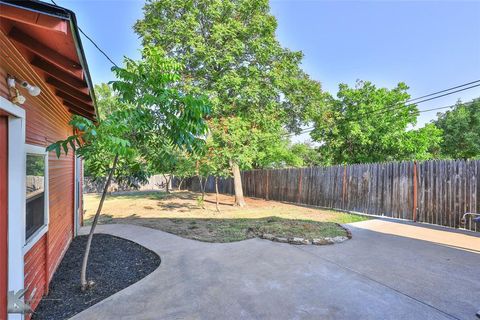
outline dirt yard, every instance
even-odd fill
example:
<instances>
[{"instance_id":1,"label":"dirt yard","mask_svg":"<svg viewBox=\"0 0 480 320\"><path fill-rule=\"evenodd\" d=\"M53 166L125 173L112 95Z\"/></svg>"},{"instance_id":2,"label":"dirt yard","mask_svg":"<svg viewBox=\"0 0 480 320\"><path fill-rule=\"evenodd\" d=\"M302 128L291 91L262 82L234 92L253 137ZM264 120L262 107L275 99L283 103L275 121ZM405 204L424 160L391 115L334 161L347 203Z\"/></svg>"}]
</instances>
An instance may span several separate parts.
<instances>
[{"instance_id":1,"label":"dirt yard","mask_svg":"<svg viewBox=\"0 0 480 320\"><path fill-rule=\"evenodd\" d=\"M259 236L263 234L271 234L283 237L301 237L309 239L340 236L346 235L346 231L337 224L347 223L366 220L362 217L333 211L258 199L246 198L247 206L243 208L233 206L233 196L219 195L219 212L216 211L215 194L207 194L203 202L199 200L200 194L186 191L181 191L168 194L163 192L135 193L111 195L107 197L102 212L100 223L122 223L135 224L158 229L187 238L211 242L226 242L237 241ZM88 224L94 215L100 199L99 195L87 194L84 202L86 223Z\"/></svg>"}]
</instances>

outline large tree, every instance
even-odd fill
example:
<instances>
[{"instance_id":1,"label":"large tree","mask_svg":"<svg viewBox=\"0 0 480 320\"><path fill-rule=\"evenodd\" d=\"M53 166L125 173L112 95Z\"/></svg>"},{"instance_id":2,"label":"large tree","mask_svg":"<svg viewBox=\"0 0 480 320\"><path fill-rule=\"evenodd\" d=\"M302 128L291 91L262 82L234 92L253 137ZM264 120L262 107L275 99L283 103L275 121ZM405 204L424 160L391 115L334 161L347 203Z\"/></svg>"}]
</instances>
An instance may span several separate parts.
<instances>
[{"instance_id":1,"label":"large tree","mask_svg":"<svg viewBox=\"0 0 480 320\"><path fill-rule=\"evenodd\" d=\"M315 126L310 136L320 144L319 150L325 164L361 163L416 159L421 160L432 158L430 151L441 142L441 131L432 124L428 124L420 129L412 129L416 124L418 113L417 105L406 103L410 97L407 91L408 87L403 83L390 90L386 88L378 88L370 82L358 81L354 88L341 84L336 98L330 96L327 109L313 117Z\"/></svg>"},{"instance_id":2,"label":"large tree","mask_svg":"<svg viewBox=\"0 0 480 320\"><path fill-rule=\"evenodd\" d=\"M144 8L144 17L136 23L135 30L141 37L144 45L153 45L184 64L180 86L184 90L207 94L212 102L212 112L209 131L217 139L221 139L214 144L226 149L222 154L227 155L235 182L236 205L244 206L239 170L249 168L257 161L257 155L272 139L280 140L285 131L297 130L303 122L309 108L319 109L323 99L319 83L311 80L299 67L303 53L291 51L282 47L275 37L277 25L275 17L270 14L268 0L242 0L228 1L206 0L148 0Z\"/></svg>"},{"instance_id":3,"label":"large tree","mask_svg":"<svg viewBox=\"0 0 480 320\"><path fill-rule=\"evenodd\" d=\"M453 109L453 110L438 114L438 119L433 123L443 132L442 136L443 140L440 146L440 152L443 157L458 159L480 158L480 97L471 102L467 103L458 102Z\"/></svg>"}]
</instances>

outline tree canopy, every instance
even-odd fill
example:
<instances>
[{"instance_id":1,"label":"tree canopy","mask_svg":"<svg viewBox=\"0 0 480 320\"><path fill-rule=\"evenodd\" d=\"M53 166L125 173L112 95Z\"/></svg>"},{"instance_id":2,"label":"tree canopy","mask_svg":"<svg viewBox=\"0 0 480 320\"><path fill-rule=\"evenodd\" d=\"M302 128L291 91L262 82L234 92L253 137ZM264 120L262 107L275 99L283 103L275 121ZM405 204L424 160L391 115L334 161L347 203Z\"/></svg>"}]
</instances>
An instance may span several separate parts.
<instances>
[{"instance_id":1,"label":"tree canopy","mask_svg":"<svg viewBox=\"0 0 480 320\"><path fill-rule=\"evenodd\" d=\"M318 166L324 164L321 153L319 152L318 148L313 146L311 142L305 142L301 143L296 143L290 146L289 150L291 154L299 159L299 166L306 167L314 166Z\"/></svg>"},{"instance_id":2,"label":"tree canopy","mask_svg":"<svg viewBox=\"0 0 480 320\"><path fill-rule=\"evenodd\" d=\"M433 123L443 132L442 135L443 140L440 145L440 152L442 157L457 159L468 159L480 157L480 97L468 103L457 102L453 110L438 114L438 119Z\"/></svg>"},{"instance_id":3,"label":"tree canopy","mask_svg":"<svg viewBox=\"0 0 480 320\"><path fill-rule=\"evenodd\" d=\"M224 149L223 155L227 156L233 168L239 167L244 169L251 168L271 141L278 140L289 130L298 130L300 125L305 122L308 111L313 105L318 110L323 101L320 84L310 79L300 68L303 53L291 51L282 47L275 37L277 25L275 17L270 14L268 0L249 0L227 1L203 0L187 1L165 0L148 0L144 8L144 17L135 24L135 31L140 35L144 46L154 46L165 53L168 57L174 58L184 65L178 85L183 90L206 94L212 102L212 112L209 124L210 134L214 137L216 146Z\"/></svg>"},{"instance_id":4,"label":"tree canopy","mask_svg":"<svg viewBox=\"0 0 480 320\"><path fill-rule=\"evenodd\" d=\"M441 142L441 131L432 124L428 124L420 129L412 129L416 124L418 113L417 105L406 103L410 97L407 91L408 87L403 83L399 83L394 89L378 88L370 82L359 81L354 88L341 84L336 98L329 96L327 112L323 110L313 116L315 127L311 134L312 138L320 144L319 150L325 164L361 163L416 159L421 160L429 159L433 156L431 150Z\"/></svg>"}]
</instances>

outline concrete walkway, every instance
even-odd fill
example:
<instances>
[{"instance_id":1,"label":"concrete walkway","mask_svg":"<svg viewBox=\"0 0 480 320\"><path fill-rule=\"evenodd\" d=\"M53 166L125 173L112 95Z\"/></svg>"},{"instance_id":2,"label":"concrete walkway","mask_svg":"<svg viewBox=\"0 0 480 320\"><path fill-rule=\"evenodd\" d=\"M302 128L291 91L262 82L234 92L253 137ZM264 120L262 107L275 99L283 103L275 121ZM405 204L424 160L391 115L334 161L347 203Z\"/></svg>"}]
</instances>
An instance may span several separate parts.
<instances>
[{"instance_id":1,"label":"concrete walkway","mask_svg":"<svg viewBox=\"0 0 480 320\"><path fill-rule=\"evenodd\" d=\"M102 225L96 230L132 240L158 253L162 259L160 267L147 277L77 315L73 320L119 319L286 319L475 319L475 314L480 307L480 237L439 229L379 220L371 220L348 225L353 234L353 239L333 246L296 246L255 239L225 244L205 243L186 239L156 230L130 225ZM429 233L433 235L434 242L426 241Z\"/></svg>"}]
</instances>

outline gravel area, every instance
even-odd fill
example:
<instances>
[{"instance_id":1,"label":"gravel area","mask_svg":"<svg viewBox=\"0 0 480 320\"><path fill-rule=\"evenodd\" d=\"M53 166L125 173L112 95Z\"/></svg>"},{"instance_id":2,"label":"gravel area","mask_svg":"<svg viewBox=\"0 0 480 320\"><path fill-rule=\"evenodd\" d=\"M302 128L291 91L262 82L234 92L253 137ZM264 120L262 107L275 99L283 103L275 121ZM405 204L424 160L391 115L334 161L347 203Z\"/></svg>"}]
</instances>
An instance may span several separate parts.
<instances>
[{"instance_id":1,"label":"gravel area","mask_svg":"<svg viewBox=\"0 0 480 320\"><path fill-rule=\"evenodd\" d=\"M87 271L87 279L95 281L95 287L85 292L80 291L80 272L87 236L79 236L73 240L51 282L49 294L42 299L34 314L32 319L62 320L67 319L119 291L138 281L155 270L160 264L160 257L153 252L131 241L106 234L94 234Z\"/></svg>"}]
</instances>

